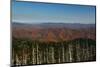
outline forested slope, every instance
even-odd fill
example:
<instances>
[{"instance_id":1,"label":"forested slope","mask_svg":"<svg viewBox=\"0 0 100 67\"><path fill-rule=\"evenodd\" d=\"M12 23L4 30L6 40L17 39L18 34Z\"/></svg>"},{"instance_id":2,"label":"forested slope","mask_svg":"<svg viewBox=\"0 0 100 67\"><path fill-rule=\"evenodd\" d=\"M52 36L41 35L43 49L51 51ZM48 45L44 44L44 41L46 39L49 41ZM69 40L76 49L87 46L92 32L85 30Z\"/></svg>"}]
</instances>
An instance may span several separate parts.
<instances>
[{"instance_id":1,"label":"forested slope","mask_svg":"<svg viewBox=\"0 0 100 67\"><path fill-rule=\"evenodd\" d=\"M12 44L13 42L12 48L13 46L12 50L13 54L12 52L12 64L16 66L17 65L22 65L37 64L48 64L57 63L70 62L74 62L89 61L95 61L96 59L96 41L95 41L91 39L83 39L81 38L68 41L50 42L44 42L36 41L29 39L23 39L13 38Z\"/></svg>"}]
</instances>

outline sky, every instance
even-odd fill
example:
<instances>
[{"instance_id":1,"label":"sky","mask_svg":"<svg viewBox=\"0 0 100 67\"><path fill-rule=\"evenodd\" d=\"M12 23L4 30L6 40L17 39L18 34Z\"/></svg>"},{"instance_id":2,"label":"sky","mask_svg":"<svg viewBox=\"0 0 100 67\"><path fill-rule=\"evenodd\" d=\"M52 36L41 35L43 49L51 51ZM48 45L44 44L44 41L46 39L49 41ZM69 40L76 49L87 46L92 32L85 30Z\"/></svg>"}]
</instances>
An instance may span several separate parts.
<instances>
[{"instance_id":1,"label":"sky","mask_svg":"<svg viewBox=\"0 0 100 67\"><path fill-rule=\"evenodd\" d=\"M95 6L87 6L77 5L73 5L69 4L71 5L65 4L55 4L51 3L53 4L47 3L31 2L27 2L13 1L12 4L12 22L25 23L47 23L47 22L51 23L49 22L54 23L52 22L57 23L75 23L90 24L94 24L95 22Z\"/></svg>"}]
</instances>

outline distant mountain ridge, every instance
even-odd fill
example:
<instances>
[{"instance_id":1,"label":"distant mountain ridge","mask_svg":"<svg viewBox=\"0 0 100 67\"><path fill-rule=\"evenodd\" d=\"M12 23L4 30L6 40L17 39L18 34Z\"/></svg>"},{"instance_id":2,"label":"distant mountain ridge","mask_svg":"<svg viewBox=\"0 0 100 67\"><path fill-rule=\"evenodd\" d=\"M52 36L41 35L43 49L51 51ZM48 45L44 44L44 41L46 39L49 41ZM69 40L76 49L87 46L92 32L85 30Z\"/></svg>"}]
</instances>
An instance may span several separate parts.
<instances>
[{"instance_id":1,"label":"distant mountain ridge","mask_svg":"<svg viewBox=\"0 0 100 67\"><path fill-rule=\"evenodd\" d=\"M95 28L95 24L87 24L73 23L44 23L36 24L28 23L30 24L26 23L13 23L11 24L15 27L17 26L21 27L19 26L28 27L37 27L48 28L53 27L51 28L59 27L57 28L61 27L68 28L73 28L71 29L75 28L74 29L80 28L84 28L91 27Z\"/></svg>"},{"instance_id":2,"label":"distant mountain ridge","mask_svg":"<svg viewBox=\"0 0 100 67\"><path fill-rule=\"evenodd\" d=\"M89 39L87 38L95 40L95 33L96 35L95 30L95 24L80 24L76 23L78 24L66 23L48 23L36 24L32 24L18 23L12 23L12 31L13 37L20 38L27 38L35 40L44 41L64 41L80 38L84 38Z\"/></svg>"}]
</instances>

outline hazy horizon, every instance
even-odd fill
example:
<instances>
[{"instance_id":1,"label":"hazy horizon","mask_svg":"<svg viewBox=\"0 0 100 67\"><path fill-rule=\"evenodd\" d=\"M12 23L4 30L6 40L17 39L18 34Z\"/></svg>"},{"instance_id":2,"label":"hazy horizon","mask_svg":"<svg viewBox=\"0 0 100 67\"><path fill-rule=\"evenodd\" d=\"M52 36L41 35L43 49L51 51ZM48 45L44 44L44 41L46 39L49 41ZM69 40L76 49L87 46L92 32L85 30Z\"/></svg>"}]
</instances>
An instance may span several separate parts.
<instances>
[{"instance_id":1,"label":"hazy horizon","mask_svg":"<svg viewBox=\"0 0 100 67\"><path fill-rule=\"evenodd\" d=\"M36 22L38 23L34 22L25 23L23 22L14 22L12 23L24 24L96 24L94 23L71 23L59 22L44 22L40 23L42 22Z\"/></svg>"},{"instance_id":2,"label":"hazy horizon","mask_svg":"<svg viewBox=\"0 0 100 67\"><path fill-rule=\"evenodd\" d=\"M45 3L31 2L24 2L16 1L18 2L13 1L12 4L12 22L25 23L31 23L36 24L43 23L47 22L46 23L48 22L51 23L55 22L53 23L60 23L58 22L63 23L73 23L88 24L95 24L95 19L96 21L95 16L95 6L89 6L75 5L56 4Z\"/></svg>"}]
</instances>

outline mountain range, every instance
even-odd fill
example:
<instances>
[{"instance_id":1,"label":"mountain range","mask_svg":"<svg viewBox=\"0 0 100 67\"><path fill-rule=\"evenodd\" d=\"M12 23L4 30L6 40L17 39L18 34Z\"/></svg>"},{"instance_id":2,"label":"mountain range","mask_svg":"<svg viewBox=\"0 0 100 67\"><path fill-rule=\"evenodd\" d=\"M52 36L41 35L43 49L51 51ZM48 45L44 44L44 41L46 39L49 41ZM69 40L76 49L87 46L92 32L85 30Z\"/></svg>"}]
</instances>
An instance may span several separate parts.
<instances>
[{"instance_id":1,"label":"mountain range","mask_svg":"<svg viewBox=\"0 0 100 67\"><path fill-rule=\"evenodd\" d=\"M19 38L27 38L35 40L44 41L46 42L51 41L57 42L58 41L66 41L75 39L80 38L91 39L95 40L96 39L96 35L95 24L87 24L73 23L45 23L35 24L29 23L31 24L21 23L13 22L12 25L12 37Z\"/></svg>"}]
</instances>

